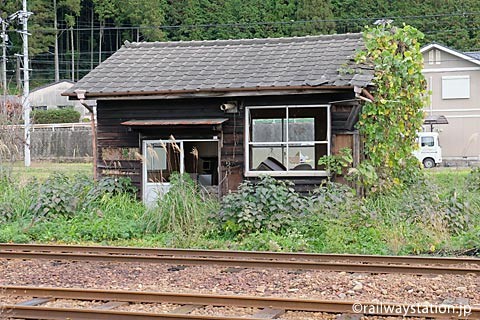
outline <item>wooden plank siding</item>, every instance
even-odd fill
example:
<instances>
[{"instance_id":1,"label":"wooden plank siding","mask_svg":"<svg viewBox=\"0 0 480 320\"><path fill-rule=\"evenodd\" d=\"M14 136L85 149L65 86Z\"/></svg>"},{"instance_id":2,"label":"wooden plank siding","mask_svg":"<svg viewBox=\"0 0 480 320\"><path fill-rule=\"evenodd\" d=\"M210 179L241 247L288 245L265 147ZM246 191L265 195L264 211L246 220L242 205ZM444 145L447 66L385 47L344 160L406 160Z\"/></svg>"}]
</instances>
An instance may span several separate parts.
<instances>
[{"instance_id":1,"label":"wooden plank siding","mask_svg":"<svg viewBox=\"0 0 480 320\"><path fill-rule=\"evenodd\" d=\"M136 148L141 155L141 139L167 139L172 135L177 139L210 139L214 136L218 136L221 145L220 168L220 182L222 194L235 190L244 178L244 140L245 106L262 105L327 104L331 101L335 101L353 98L353 92L340 89L338 94L329 93L312 95L260 96L231 98L161 99L129 100L97 100L97 119L98 155L96 163L101 175L109 175L113 174L129 176L134 184L141 192L142 176L142 168L141 159L117 160L104 160L102 154L102 148ZM221 127L207 126L196 126L189 128L171 127L163 128L159 127L133 128L121 125L121 123L130 120L169 119L181 119L216 118L229 118ZM332 111L332 133L343 130L351 106L346 106L341 108L336 106ZM289 179L295 182L299 191L306 191L321 183L321 178L304 178L298 179ZM226 113L220 110L220 105L228 101L237 101L240 108L238 113Z\"/></svg>"}]
</instances>

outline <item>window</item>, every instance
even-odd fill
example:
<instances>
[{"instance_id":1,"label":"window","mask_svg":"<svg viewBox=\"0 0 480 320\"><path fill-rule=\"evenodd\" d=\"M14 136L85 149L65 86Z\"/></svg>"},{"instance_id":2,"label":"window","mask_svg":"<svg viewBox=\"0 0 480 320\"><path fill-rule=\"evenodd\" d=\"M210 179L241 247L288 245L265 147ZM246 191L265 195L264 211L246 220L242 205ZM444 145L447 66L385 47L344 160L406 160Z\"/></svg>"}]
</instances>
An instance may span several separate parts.
<instances>
[{"instance_id":1,"label":"window","mask_svg":"<svg viewBox=\"0 0 480 320\"><path fill-rule=\"evenodd\" d=\"M157 143L148 143L146 146L146 163L147 183L161 183L170 181L170 174L173 172L178 172L183 171L181 167L180 150L177 144L172 142L161 142Z\"/></svg>"},{"instance_id":2,"label":"window","mask_svg":"<svg viewBox=\"0 0 480 320\"><path fill-rule=\"evenodd\" d=\"M254 176L264 173L279 176L289 175L293 176L326 175L325 171L318 164L318 158L330 154L330 107L326 105L289 105L291 106L246 107L246 176Z\"/></svg>"},{"instance_id":3,"label":"window","mask_svg":"<svg viewBox=\"0 0 480 320\"><path fill-rule=\"evenodd\" d=\"M441 51L439 50L435 50L435 63L437 64L441 64Z\"/></svg>"},{"instance_id":4,"label":"window","mask_svg":"<svg viewBox=\"0 0 480 320\"><path fill-rule=\"evenodd\" d=\"M441 51L436 49L433 49L428 52L428 63L431 64L441 64Z\"/></svg>"},{"instance_id":5,"label":"window","mask_svg":"<svg viewBox=\"0 0 480 320\"><path fill-rule=\"evenodd\" d=\"M442 76L442 99L466 99L470 98L470 76Z\"/></svg>"},{"instance_id":6,"label":"window","mask_svg":"<svg viewBox=\"0 0 480 320\"><path fill-rule=\"evenodd\" d=\"M47 106L33 106L32 109L35 110L47 110Z\"/></svg>"},{"instance_id":7,"label":"window","mask_svg":"<svg viewBox=\"0 0 480 320\"><path fill-rule=\"evenodd\" d=\"M434 145L434 138L432 137L428 137L428 136L426 137L422 137L421 140L421 147L433 147Z\"/></svg>"}]
</instances>

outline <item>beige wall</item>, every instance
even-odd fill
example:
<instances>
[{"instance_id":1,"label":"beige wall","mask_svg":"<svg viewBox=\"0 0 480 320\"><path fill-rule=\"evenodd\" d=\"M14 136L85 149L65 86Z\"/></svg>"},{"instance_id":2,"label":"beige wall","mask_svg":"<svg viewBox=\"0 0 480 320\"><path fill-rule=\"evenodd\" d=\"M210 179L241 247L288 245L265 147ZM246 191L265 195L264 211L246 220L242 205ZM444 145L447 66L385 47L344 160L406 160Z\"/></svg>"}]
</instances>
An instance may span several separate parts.
<instances>
[{"instance_id":1,"label":"beige wall","mask_svg":"<svg viewBox=\"0 0 480 320\"><path fill-rule=\"evenodd\" d=\"M431 91L430 102L425 108L426 115L444 115L450 123L446 125L440 125L434 126L434 130L439 131L440 143L442 147L443 157L448 160L450 158L469 158L480 159L480 65L474 63L470 61L440 50L440 59L435 59L439 57L436 53L433 54L434 60L429 62L430 57L429 52L440 49L433 48L428 51L424 52L424 68L423 72L427 80L428 88ZM461 99L442 99L442 76L470 76L470 97Z\"/></svg>"},{"instance_id":2,"label":"beige wall","mask_svg":"<svg viewBox=\"0 0 480 320\"><path fill-rule=\"evenodd\" d=\"M55 83L51 85L36 89L31 92L29 96L29 100L32 107L43 106L47 106L47 109L57 108L55 107L59 106L73 106L75 110L79 111L82 116L85 116L89 114L88 110L78 101L71 100L70 101L68 97L60 95L75 84L67 81L60 81L62 82ZM89 101L85 101L90 105L96 104L95 101L87 100Z\"/></svg>"}]
</instances>

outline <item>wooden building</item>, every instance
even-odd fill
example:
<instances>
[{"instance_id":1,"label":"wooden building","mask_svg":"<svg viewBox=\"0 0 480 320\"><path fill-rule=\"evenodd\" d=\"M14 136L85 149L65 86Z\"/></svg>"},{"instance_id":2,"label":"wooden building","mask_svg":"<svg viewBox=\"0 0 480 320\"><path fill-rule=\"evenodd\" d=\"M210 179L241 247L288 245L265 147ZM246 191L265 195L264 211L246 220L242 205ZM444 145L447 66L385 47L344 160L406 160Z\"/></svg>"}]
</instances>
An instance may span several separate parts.
<instances>
[{"instance_id":1,"label":"wooden building","mask_svg":"<svg viewBox=\"0 0 480 320\"><path fill-rule=\"evenodd\" d=\"M321 156L334 153L344 147L351 147L358 162L360 152L358 134L354 127L361 105L360 92L371 83L372 70L356 64L353 59L357 51L363 48L363 40L360 34L333 35L270 39L138 43L127 43L117 52L63 94L73 99L81 98L97 100L98 167L102 175L119 174L130 176L139 188L146 203L154 200L156 195L168 189L170 173L176 171L190 174L192 178L222 194L235 190L243 179L254 179L261 174L269 174L278 178L292 180L300 191L309 190L320 183L328 173L317 164Z\"/></svg>"}]
</instances>

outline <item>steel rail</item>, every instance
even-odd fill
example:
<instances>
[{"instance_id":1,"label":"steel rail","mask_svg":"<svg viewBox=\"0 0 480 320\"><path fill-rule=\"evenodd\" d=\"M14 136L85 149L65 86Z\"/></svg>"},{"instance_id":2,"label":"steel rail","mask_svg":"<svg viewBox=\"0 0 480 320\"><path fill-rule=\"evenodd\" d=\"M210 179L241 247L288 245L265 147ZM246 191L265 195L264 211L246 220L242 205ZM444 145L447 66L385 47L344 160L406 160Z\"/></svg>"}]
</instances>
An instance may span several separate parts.
<instances>
[{"instance_id":1,"label":"steel rail","mask_svg":"<svg viewBox=\"0 0 480 320\"><path fill-rule=\"evenodd\" d=\"M113 254L124 255L145 255L168 256L179 256L229 258L263 259L270 260L305 260L329 262L336 261L344 261L366 263L408 264L443 265L468 264L476 265L480 267L480 258L446 257L408 256L357 255L347 254L327 254L305 253L270 252L248 251L208 250L190 249L152 248L117 247L105 246L54 245L32 244L8 244L0 243L0 251L26 251L30 252L34 251L67 253L69 252Z\"/></svg>"},{"instance_id":2,"label":"steel rail","mask_svg":"<svg viewBox=\"0 0 480 320\"><path fill-rule=\"evenodd\" d=\"M425 274L480 274L480 268L433 266L411 265L373 264L348 263L334 262L320 262L301 260L290 261L288 260L260 260L225 258L212 258L192 257L148 256L117 255L95 254L68 253L22 252L16 252L0 251L0 258L7 259L35 259L58 260L83 261L120 262L145 263L157 263L173 265L209 265L233 267L290 269L355 272L382 273Z\"/></svg>"},{"instance_id":3,"label":"steel rail","mask_svg":"<svg viewBox=\"0 0 480 320\"><path fill-rule=\"evenodd\" d=\"M164 303L240 307L269 308L297 311L341 313L353 313L355 305L359 304L358 302L343 301L265 297L217 295L178 293L144 292L110 290L88 289L54 288L24 287L20 286L8 286L1 288L5 295L20 296L49 297L59 299L67 299L97 301L116 301L138 303ZM367 315L400 316L416 316L438 318L446 316L435 311L440 306L430 306L429 311L412 309L411 305L398 303L361 302L360 305L367 307L359 313ZM35 315L38 319L40 311L43 319L45 311L52 311L52 314L59 314L63 309L17 306L5 305L2 310L11 311L16 317L27 318ZM107 319L99 317L99 311L95 310L97 318L83 318L75 314L63 314L63 319L68 317L76 319ZM457 306L450 306L448 316L455 315L461 315L464 310ZM480 307L471 307L470 319L480 319ZM209 318L190 318L193 319L224 319L220 317L211 317ZM166 315L166 319L171 319L173 315ZM115 313L106 313L111 316L118 315ZM145 319L151 319L151 315L147 315ZM118 317L112 319L131 319ZM48 319L60 319L58 318L44 318ZM401 314L397 311L401 309ZM120 312L120 316L125 315ZM140 317L134 319L144 319Z\"/></svg>"},{"instance_id":4,"label":"steel rail","mask_svg":"<svg viewBox=\"0 0 480 320\"><path fill-rule=\"evenodd\" d=\"M182 319L187 320L245 320L245 317L219 316L195 315L188 314L182 315L164 313L166 314L139 312L117 311L107 310L85 309L63 308L37 307L6 305L2 307L8 318L27 319L63 320L69 319L78 320L153 320L151 319L160 320ZM260 320L260 318L250 318L250 320Z\"/></svg>"}]
</instances>

